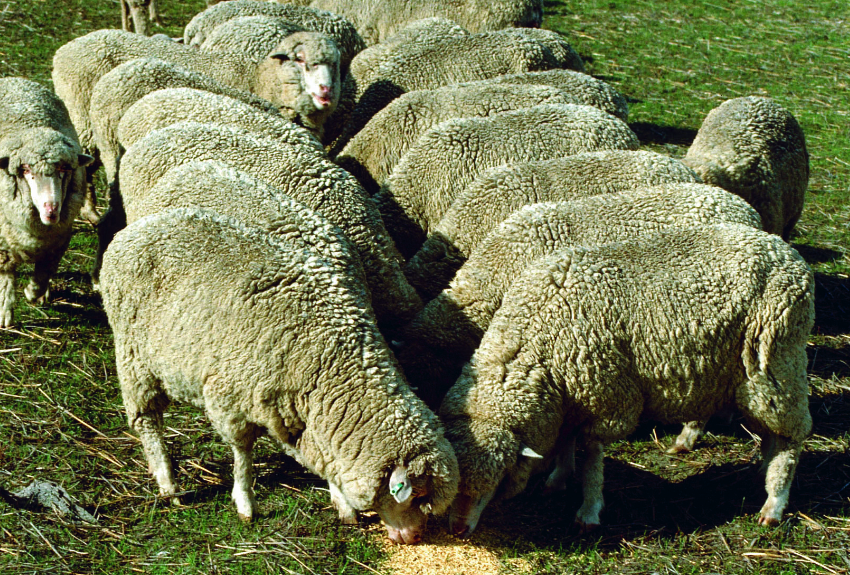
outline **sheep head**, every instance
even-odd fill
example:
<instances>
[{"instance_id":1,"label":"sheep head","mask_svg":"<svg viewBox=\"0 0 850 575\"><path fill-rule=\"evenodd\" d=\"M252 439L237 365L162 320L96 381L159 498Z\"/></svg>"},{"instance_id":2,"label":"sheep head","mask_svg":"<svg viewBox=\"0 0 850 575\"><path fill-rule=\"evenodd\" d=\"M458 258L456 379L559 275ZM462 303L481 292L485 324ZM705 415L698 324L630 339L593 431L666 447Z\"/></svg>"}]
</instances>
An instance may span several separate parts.
<instances>
[{"instance_id":1,"label":"sheep head","mask_svg":"<svg viewBox=\"0 0 850 575\"><path fill-rule=\"evenodd\" d=\"M0 142L0 167L19 182L25 183L16 185L16 191L22 188L28 191L33 207L37 211L42 224L49 226L59 222L69 184L76 170L87 165L93 161L92 157L81 153L78 144L63 134L50 128L36 128L11 135Z\"/></svg>"},{"instance_id":2,"label":"sheep head","mask_svg":"<svg viewBox=\"0 0 850 575\"><path fill-rule=\"evenodd\" d=\"M300 114L310 116L318 112L330 113L338 104L341 91L340 62L340 52L335 42L329 37L318 32L300 31L287 36L268 57L277 60L283 65L288 64L296 70L301 89L296 102L281 102L282 105L290 107Z\"/></svg>"}]
</instances>

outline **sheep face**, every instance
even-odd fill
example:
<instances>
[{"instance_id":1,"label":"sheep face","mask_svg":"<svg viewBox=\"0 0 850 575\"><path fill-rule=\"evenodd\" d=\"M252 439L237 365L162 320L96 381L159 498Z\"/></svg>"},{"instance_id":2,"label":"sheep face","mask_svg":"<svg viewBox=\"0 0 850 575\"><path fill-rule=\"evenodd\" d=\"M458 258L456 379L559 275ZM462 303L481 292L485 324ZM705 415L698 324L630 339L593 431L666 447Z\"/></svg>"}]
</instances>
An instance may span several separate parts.
<instances>
[{"instance_id":1,"label":"sheep face","mask_svg":"<svg viewBox=\"0 0 850 575\"><path fill-rule=\"evenodd\" d=\"M284 39L270 57L281 61L282 65L288 62L294 66L298 73L303 96L301 100L291 107L303 115L309 115L315 112L331 111L337 106L341 90L340 67L340 53L335 43L331 38L315 32L297 32Z\"/></svg>"},{"instance_id":2,"label":"sheep face","mask_svg":"<svg viewBox=\"0 0 850 575\"><path fill-rule=\"evenodd\" d=\"M0 166L18 181L16 188L26 190L42 224L49 227L59 222L67 192L75 170L90 163L94 158L80 153L77 144L61 133L48 128L38 128L14 135L4 140L0 147Z\"/></svg>"}]
</instances>

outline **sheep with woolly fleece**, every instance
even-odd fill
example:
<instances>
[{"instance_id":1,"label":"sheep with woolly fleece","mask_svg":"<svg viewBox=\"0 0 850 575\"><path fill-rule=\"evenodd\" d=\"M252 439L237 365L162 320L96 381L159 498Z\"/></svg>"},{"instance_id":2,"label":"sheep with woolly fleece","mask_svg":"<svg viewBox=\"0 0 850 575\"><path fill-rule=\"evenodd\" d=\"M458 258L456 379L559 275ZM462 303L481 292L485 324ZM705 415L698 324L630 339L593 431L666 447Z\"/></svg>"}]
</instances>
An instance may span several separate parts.
<instances>
[{"instance_id":1,"label":"sheep with woolly fleece","mask_svg":"<svg viewBox=\"0 0 850 575\"><path fill-rule=\"evenodd\" d=\"M537 457L550 455L559 440L576 434L586 445L582 476L584 499L575 521L584 530L597 526L603 502L603 445L628 437L641 419L669 422L703 420L721 408L734 406L744 414L750 428L761 435L768 496L757 518L761 525L779 525L803 443L811 428L808 400L806 341L814 321L814 284L812 271L800 255L777 236L743 225L726 224L685 228L673 227L629 241L563 250L535 262L511 285L477 350L444 400L439 412L460 464L461 484L449 517L453 533L469 534L501 483L508 498L524 489Z\"/></svg>"},{"instance_id":2,"label":"sheep with woolly fleece","mask_svg":"<svg viewBox=\"0 0 850 575\"><path fill-rule=\"evenodd\" d=\"M457 461L436 417L410 390L377 326L363 285L319 251L207 210L179 209L158 213L138 220L119 233L105 254L101 282L105 310L114 335L117 371L128 423L139 435L150 470L162 496L176 498L175 478L163 436L163 412L171 400L188 402L203 408L209 421L234 452L234 483L232 493L240 519L252 520L259 510L252 486L252 447L259 436L268 435L303 465L329 482L332 502L345 522L355 521L357 510L376 510L396 543L416 543L421 539L427 514L443 512L458 488Z\"/></svg>"},{"instance_id":3,"label":"sheep with woolly fleece","mask_svg":"<svg viewBox=\"0 0 850 575\"><path fill-rule=\"evenodd\" d=\"M271 53L285 37L295 32L306 30L302 26L280 18L261 15L242 16L231 19L215 27L206 39L198 47L201 51L212 52L239 52L257 59L262 59Z\"/></svg>"},{"instance_id":4,"label":"sheep with woolly fleece","mask_svg":"<svg viewBox=\"0 0 850 575\"><path fill-rule=\"evenodd\" d=\"M367 74L365 82L355 80L354 106L341 134L334 144L332 157L379 111L400 95L413 90L430 89L461 83L488 79L507 74L563 68L583 70L581 58L559 37L551 37L549 42L522 33L524 29L516 31L503 31L461 35L424 35L413 42L400 44L392 48L377 64L377 68Z\"/></svg>"},{"instance_id":5,"label":"sheep with woolly fleece","mask_svg":"<svg viewBox=\"0 0 850 575\"><path fill-rule=\"evenodd\" d=\"M139 99L126 110L118 123L115 137L122 152L152 131L182 121L204 122L214 118L216 124L233 126L300 147L306 153L312 151L319 156L325 156L324 148L313 133L278 115L276 111L262 111L241 101L226 96L191 88L169 88L154 91Z\"/></svg>"},{"instance_id":6,"label":"sheep with woolly fleece","mask_svg":"<svg viewBox=\"0 0 850 575\"><path fill-rule=\"evenodd\" d=\"M428 303L399 336L402 342L398 355L409 381L428 405L436 408L480 342L511 283L535 260L571 246L588 246L626 240L671 226L685 226L720 223L739 223L760 229L760 217L743 199L717 187L694 183L671 183L609 194L591 196L570 201L536 203L517 210L493 229L472 252L469 258L457 271L449 286Z\"/></svg>"},{"instance_id":7,"label":"sheep with woolly fleece","mask_svg":"<svg viewBox=\"0 0 850 575\"><path fill-rule=\"evenodd\" d=\"M321 138L322 125L338 101L340 85L338 52L332 40L316 32L298 32L288 35L268 58L280 62L272 85L265 86L269 92L275 94L275 103L281 115L311 131L317 138ZM117 126L126 110L142 97L154 91L175 84L170 74L163 78L150 69L151 62L146 59L142 61L134 60L118 66L102 76L92 91L89 114L95 141L111 189L114 183L121 151L117 136ZM154 63L154 69L161 68L161 63Z\"/></svg>"},{"instance_id":8,"label":"sheep with woolly fleece","mask_svg":"<svg viewBox=\"0 0 850 575\"><path fill-rule=\"evenodd\" d=\"M70 243L73 223L80 211L86 187L85 166L93 160L82 152L65 105L52 91L38 83L19 77L7 77L0 80L0 329L14 325L15 287L18 265L26 263L34 266L31 278L24 290L25 298L31 302L43 302L49 300L49 283Z\"/></svg>"},{"instance_id":9,"label":"sheep with woolly fleece","mask_svg":"<svg viewBox=\"0 0 850 575\"><path fill-rule=\"evenodd\" d=\"M581 86L573 85L569 93L557 88L528 82L521 84L490 80L458 84L430 90L420 90L409 92L397 98L376 114L347 144L333 160L355 175L370 193L375 193L385 182L400 159L425 131L439 123L453 118L478 117L549 103L592 105L610 113L611 109L596 105L607 99L595 97L617 92L607 84L581 73L565 70L552 71L573 74ZM591 86L606 87L594 90ZM545 74L535 72L528 75Z\"/></svg>"},{"instance_id":10,"label":"sheep with woolly fleece","mask_svg":"<svg viewBox=\"0 0 850 575\"><path fill-rule=\"evenodd\" d=\"M260 61L236 52L209 53L178 43L164 41L118 30L99 30L73 40L60 47L54 54L52 76L56 92L66 104L84 150L95 151L96 143L89 114L92 103L92 95L98 81L117 66L138 58L157 58L207 76L212 80L231 87L253 93L277 106L292 107L293 87L302 85L301 64L294 62L290 53L283 45L272 55ZM330 102L316 99L316 109L324 110ZM171 86L163 83L162 88Z\"/></svg>"},{"instance_id":11,"label":"sheep with woolly fleece","mask_svg":"<svg viewBox=\"0 0 850 575\"><path fill-rule=\"evenodd\" d=\"M230 126L189 122L180 122L152 132L132 145L123 156L120 176L122 189L133 198L140 198L170 169L190 161L219 160L256 177L281 190L284 194L318 212L339 228L353 244L365 270L374 308L382 325L388 328L399 327L411 319L422 307L421 300L405 279L401 269L401 258L384 226L376 207L354 177L325 158L305 153L298 147ZM115 215L110 218L103 232L116 231L125 225L118 195L114 207ZM106 233L101 242L101 252L108 244L109 237Z\"/></svg>"},{"instance_id":12,"label":"sheep with woolly fleece","mask_svg":"<svg viewBox=\"0 0 850 575\"><path fill-rule=\"evenodd\" d=\"M230 0L209 7L195 15L184 27L183 41L187 46L201 47L218 27L235 18L250 16L264 16L297 25L304 29L323 33L334 39L340 51L342 72L346 71L352 58L366 46L351 22L343 16L324 10L287 3L283 4L256 0Z\"/></svg>"},{"instance_id":13,"label":"sheep with woolly fleece","mask_svg":"<svg viewBox=\"0 0 850 575\"><path fill-rule=\"evenodd\" d=\"M555 158L591 151L620 149L633 150L640 146L637 137L623 121L593 107L569 104L543 104L528 108L495 114L482 118L458 118L443 122L425 132L401 159L386 182L373 197L389 230L402 254L407 258L415 253L452 204L455 198L486 169L505 164Z\"/></svg>"},{"instance_id":14,"label":"sheep with woolly fleece","mask_svg":"<svg viewBox=\"0 0 850 575\"><path fill-rule=\"evenodd\" d=\"M472 32L482 32L498 30L511 27L527 27L536 28L540 26L543 16L542 0L465 0L461 2L448 2L444 0L433 0L413 2L401 2L389 3L382 0L310 0L308 5L343 15L353 22L366 43L370 46L384 41L412 22L426 18L435 17L450 19Z\"/></svg>"},{"instance_id":15,"label":"sheep with woolly fleece","mask_svg":"<svg viewBox=\"0 0 850 575\"><path fill-rule=\"evenodd\" d=\"M705 182L717 185L746 199L760 213L766 231L780 235L787 241L802 212L809 175L809 158L802 129L792 114L772 99L750 96L728 100L708 113L683 161L695 170Z\"/></svg>"},{"instance_id":16,"label":"sheep with woolly fleece","mask_svg":"<svg viewBox=\"0 0 850 575\"><path fill-rule=\"evenodd\" d=\"M501 222L523 206L540 202L567 201L589 196L627 191L640 187L676 183L701 182L697 174L680 161L661 154L642 150L605 150L540 161L510 163L485 170L458 195L420 248L407 263L404 273L413 286L429 300L443 289L481 241Z\"/></svg>"}]
</instances>

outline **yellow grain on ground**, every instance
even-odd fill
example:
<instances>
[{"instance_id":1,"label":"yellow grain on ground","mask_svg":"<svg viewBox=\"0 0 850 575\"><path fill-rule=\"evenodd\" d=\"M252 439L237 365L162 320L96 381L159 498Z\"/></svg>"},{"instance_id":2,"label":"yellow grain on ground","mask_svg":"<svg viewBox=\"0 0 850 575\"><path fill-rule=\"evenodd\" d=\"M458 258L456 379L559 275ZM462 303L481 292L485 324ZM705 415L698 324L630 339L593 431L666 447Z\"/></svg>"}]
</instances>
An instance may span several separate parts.
<instances>
[{"instance_id":1,"label":"yellow grain on ground","mask_svg":"<svg viewBox=\"0 0 850 575\"><path fill-rule=\"evenodd\" d=\"M506 550L502 542L491 541L486 532L476 534L472 542L456 538L439 529L430 528L426 536L425 543L414 545L388 545L387 552L389 557L383 565L384 572L394 575L495 575L509 569L511 573L531 573L531 568L525 560L512 558L500 563L499 557L504 555Z\"/></svg>"}]
</instances>

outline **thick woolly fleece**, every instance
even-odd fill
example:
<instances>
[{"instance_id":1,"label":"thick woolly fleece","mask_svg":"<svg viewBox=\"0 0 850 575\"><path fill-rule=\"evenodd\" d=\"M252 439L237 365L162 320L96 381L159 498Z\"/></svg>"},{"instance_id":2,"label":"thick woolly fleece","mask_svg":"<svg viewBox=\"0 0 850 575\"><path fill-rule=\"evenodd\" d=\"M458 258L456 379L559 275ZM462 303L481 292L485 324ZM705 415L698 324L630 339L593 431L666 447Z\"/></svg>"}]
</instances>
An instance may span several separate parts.
<instances>
[{"instance_id":1,"label":"thick woolly fleece","mask_svg":"<svg viewBox=\"0 0 850 575\"><path fill-rule=\"evenodd\" d=\"M406 93L393 101L374 116L349 142L339 155L334 158L336 163L356 176L369 194L375 194L385 182L401 158L425 131L446 120L467 117L485 117L497 113L526 108L541 104L560 104L575 103L558 89L546 86L501 84L492 84L481 82L454 85L431 90L419 90Z\"/></svg>"},{"instance_id":2,"label":"thick woolly fleece","mask_svg":"<svg viewBox=\"0 0 850 575\"><path fill-rule=\"evenodd\" d=\"M196 207L213 211L224 216L236 219L248 226L264 229L273 235L285 238L294 244L300 242L343 269L353 278L357 278L365 288L367 284L359 256L342 231L317 212L287 196L278 189L223 162L210 160L189 162L168 170L150 189L144 190L142 197L136 198L128 193L121 194L128 225L146 216L171 209Z\"/></svg>"},{"instance_id":3,"label":"thick woolly fleece","mask_svg":"<svg viewBox=\"0 0 850 575\"><path fill-rule=\"evenodd\" d=\"M430 299L445 287L458 269L488 233L515 211L526 205L542 202L571 200L589 196L626 191L641 187L678 182L700 182L699 176L680 161L654 152L629 150L612 150L584 153L548 160L507 164L484 171L460 193L430 233L424 244L407 263L405 274L415 287Z\"/></svg>"},{"instance_id":4,"label":"thick woolly fleece","mask_svg":"<svg viewBox=\"0 0 850 575\"><path fill-rule=\"evenodd\" d=\"M414 21L434 17L454 20L461 26L473 32L485 32L511 27L540 27L543 15L542 0L464 0L460 2L448 2L444 0L387 3L381 0L308 0L310 6L330 11L344 16L354 23L358 31L369 46L383 42Z\"/></svg>"},{"instance_id":5,"label":"thick woolly fleece","mask_svg":"<svg viewBox=\"0 0 850 575\"><path fill-rule=\"evenodd\" d=\"M738 223L760 229L759 215L743 199L718 187L693 183L673 183L624 192L589 197L566 202L549 202L530 205L516 211L487 235L457 272L449 286L428 303L401 334L402 345L398 357L410 382L428 405L436 407L480 342L509 287L533 261L571 246L587 246L627 240L671 226L686 226L721 223Z\"/></svg>"},{"instance_id":6,"label":"thick woolly fleece","mask_svg":"<svg viewBox=\"0 0 850 575\"><path fill-rule=\"evenodd\" d=\"M285 37L295 32L305 30L304 27L284 19L261 15L235 17L215 27L202 43L198 46L200 50L208 52L239 52L258 60L265 58L274 50Z\"/></svg>"},{"instance_id":7,"label":"thick woolly fleece","mask_svg":"<svg viewBox=\"0 0 850 575\"><path fill-rule=\"evenodd\" d=\"M354 177L325 158L317 157L314 152L306 154L297 147L230 126L181 122L150 133L128 149L121 162L121 187L134 197L141 197L171 168L195 160L220 160L276 187L287 195L320 213L341 229L355 247L365 269L376 313L383 325L399 327L411 319L422 307L421 300L407 282L401 270L401 258L383 224L376 208ZM120 220L114 229L122 227Z\"/></svg>"},{"instance_id":8,"label":"thick woolly fleece","mask_svg":"<svg viewBox=\"0 0 850 575\"><path fill-rule=\"evenodd\" d=\"M38 83L19 77L0 78L0 327L10 327L14 321L15 283L17 265L24 263L34 264L34 271L24 293L29 302L46 297L50 278L54 274L71 238L73 222L80 212L86 187L84 166L92 159L83 155L66 107L52 91ZM61 181L63 198L58 222L48 225L42 223L38 209L34 206L29 185L24 178L23 168L26 164L34 174L48 177L57 176Z\"/></svg>"},{"instance_id":9,"label":"thick woolly fleece","mask_svg":"<svg viewBox=\"0 0 850 575\"><path fill-rule=\"evenodd\" d=\"M561 68L583 70L583 63L575 51L557 34L550 32L544 37L528 29L462 35L438 36L426 35L413 42L400 44L391 49L383 60L379 61L377 69L368 74L368 81L355 85L355 105L341 135L334 144L333 156L379 111L396 98L409 91L435 88L466 82L490 79L501 75Z\"/></svg>"},{"instance_id":10,"label":"thick woolly fleece","mask_svg":"<svg viewBox=\"0 0 850 575\"><path fill-rule=\"evenodd\" d=\"M742 224L668 229L630 241L561 251L535 263L511 286L470 363L446 397L439 411L462 468L459 497L490 493L506 477L508 496L523 490L532 466L529 458L519 456L522 443L542 455L550 454L559 436L577 432L593 449L584 470L585 502L576 517L583 525L597 524L602 502L602 444L626 438L642 419L672 422L703 420L723 406L736 406L764 439L768 500L761 512L760 522L778 524L802 445L812 426L807 400L806 340L814 321L814 284L811 270L801 256L778 237Z\"/></svg>"},{"instance_id":11,"label":"thick woolly fleece","mask_svg":"<svg viewBox=\"0 0 850 575\"><path fill-rule=\"evenodd\" d=\"M209 211L180 209L142 218L118 234L105 255L101 279L104 307L114 334L119 381L129 424L140 433L152 469L165 468L164 494L173 494L173 472L155 448L162 445L162 412L169 398L203 407L212 425L234 449L236 470L247 459L250 478L250 452L255 438L266 433L279 442L304 465L339 489L347 503L357 510L374 509L383 515L397 507L387 487L394 466L403 466L425 497L409 510L408 520L424 520L417 504L428 502L435 513L444 510L455 494L458 479L456 459L435 415L410 391L378 329L364 290L347 273L314 251ZM248 512L257 510L253 500Z\"/></svg>"},{"instance_id":12,"label":"thick woolly fleece","mask_svg":"<svg viewBox=\"0 0 850 575\"><path fill-rule=\"evenodd\" d=\"M625 122L591 106L565 104L546 104L480 118L460 118L443 122L425 132L402 158L385 184L374 197L389 230L402 254L408 258L416 252L456 198L486 169L505 164L549 159L598 150L636 150L639 145L638 139Z\"/></svg>"},{"instance_id":13,"label":"thick woolly fleece","mask_svg":"<svg viewBox=\"0 0 850 575\"><path fill-rule=\"evenodd\" d=\"M170 88L155 91L136 101L122 115L117 127L117 140L121 149L125 150L152 131L183 121L205 122L214 119L217 124L232 126L294 145L307 153L312 149L319 156L324 156L324 149L316 137L309 131L280 116L276 111L262 111L239 100L205 91L191 88Z\"/></svg>"},{"instance_id":14,"label":"thick woolly fleece","mask_svg":"<svg viewBox=\"0 0 850 575\"><path fill-rule=\"evenodd\" d=\"M769 98L751 96L729 100L709 112L683 161L694 169L706 183L715 184L746 199L760 213L766 231L780 235L787 241L802 211L809 177L809 157L806 147L804 134L798 122L788 110Z\"/></svg>"},{"instance_id":15,"label":"thick woolly fleece","mask_svg":"<svg viewBox=\"0 0 850 575\"><path fill-rule=\"evenodd\" d=\"M323 10L286 3L280 3L252 0L230 0L211 6L194 16L184 29L183 37L185 45L193 47L202 47L209 38L214 35L218 27L235 18L254 16L263 16L273 18L305 30L320 32L334 39L340 50L343 71L347 70L352 58L366 46L351 22L343 16Z\"/></svg>"},{"instance_id":16,"label":"thick woolly fleece","mask_svg":"<svg viewBox=\"0 0 850 575\"><path fill-rule=\"evenodd\" d=\"M89 111L89 119L94 137L94 146L104 167L107 180L112 188L117 175L119 160L127 146L120 144L117 132L118 122L132 105L149 94L167 88L190 88L224 96L267 114L280 115L277 106L244 90L231 87L215 80L203 73L193 71L157 58L138 58L117 66L102 76L93 89Z\"/></svg>"}]
</instances>

